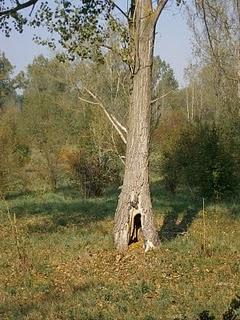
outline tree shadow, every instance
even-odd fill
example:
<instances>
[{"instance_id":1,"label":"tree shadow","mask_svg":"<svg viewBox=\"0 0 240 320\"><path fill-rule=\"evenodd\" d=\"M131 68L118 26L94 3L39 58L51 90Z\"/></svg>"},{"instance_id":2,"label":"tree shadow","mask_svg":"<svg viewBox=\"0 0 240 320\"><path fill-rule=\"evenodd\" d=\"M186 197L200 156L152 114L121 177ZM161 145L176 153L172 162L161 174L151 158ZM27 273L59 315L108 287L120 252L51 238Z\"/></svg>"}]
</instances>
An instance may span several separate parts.
<instances>
[{"instance_id":1,"label":"tree shadow","mask_svg":"<svg viewBox=\"0 0 240 320\"><path fill-rule=\"evenodd\" d=\"M40 313L46 320L47 313L53 305L57 307L59 305L64 306L64 304L68 302L69 298L64 292L58 292L52 284L53 278L44 286L35 286L37 289L37 291L32 291L32 296L31 301L27 300L21 300L20 298L21 304L15 299L10 303L6 298L6 302L0 304L0 319L26 319L31 314L38 317ZM98 285L91 280L87 282L82 284L75 285L71 284L72 291L70 299L79 298L79 295L83 294L87 295L89 291L90 291ZM64 319L73 319L70 315L71 313L67 307L64 310L61 306L61 309L65 316ZM19 288L17 286L13 288L16 290ZM39 294L40 292L41 300L39 301ZM32 316L30 318L33 319Z\"/></svg>"},{"instance_id":2,"label":"tree shadow","mask_svg":"<svg viewBox=\"0 0 240 320\"><path fill-rule=\"evenodd\" d=\"M180 214L174 209L173 209L166 214L164 218L163 224L159 232L159 236L161 241L170 241L176 238L177 236L185 234L193 222L197 215L198 211L197 209L192 209L186 208L188 209L185 209L182 217L180 219Z\"/></svg>"},{"instance_id":3,"label":"tree shadow","mask_svg":"<svg viewBox=\"0 0 240 320\"><path fill-rule=\"evenodd\" d=\"M89 226L93 223L101 221L113 216L117 203L115 197L109 198L84 199L78 198L71 198L65 199L57 195L51 194L53 195L46 195L42 198L24 198L20 201L11 203L10 212L15 213L18 219L39 217L41 219L34 219L35 222L29 227L32 232L45 233L49 232L49 233L57 231L62 227L73 226L80 227L80 228Z\"/></svg>"},{"instance_id":4,"label":"tree shadow","mask_svg":"<svg viewBox=\"0 0 240 320\"><path fill-rule=\"evenodd\" d=\"M199 210L199 204L197 199L187 190L183 188L178 188L177 192L173 194L167 191L164 186L161 182L158 181L153 183L151 187L153 198L153 205L156 210L159 210L160 214L164 214L164 219L163 224L159 232L159 236L162 241L170 241L174 239L179 235L185 234L193 222L196 217ZM189 207L191 204L191 208Z\"/></svg>"},{"instance_id":5,"label":"tree shadow","mask_svg":"<svg viewBox=\"0 0 240 320\"><path fill-rule=\"evenodd\" d=\"M91 225L96 222L101 222L108 218L113 218L117 203L117 192L110 192L109 195L101 198L97 198L81 199L77 190L68 189L60 189L55 193L48 193L40 195L34 193L18 195L15 199L14 196L9 202L11 212L16 214L17 218L28 218L32 219L32 223L27 227L31 229L31 232L48 233L59 231L64 227L73 226L80 228L84 228ZM153 183L151 187L153 196L153 207L162 214L165 214L163 225L159 233L161 241L174 239L177 235L185 233L197 215L197 210L187 209L190 203L195 203L185 191L181 191L174 195L167 193L164 189L161 183Z\"/></svg>"}]
</instances>

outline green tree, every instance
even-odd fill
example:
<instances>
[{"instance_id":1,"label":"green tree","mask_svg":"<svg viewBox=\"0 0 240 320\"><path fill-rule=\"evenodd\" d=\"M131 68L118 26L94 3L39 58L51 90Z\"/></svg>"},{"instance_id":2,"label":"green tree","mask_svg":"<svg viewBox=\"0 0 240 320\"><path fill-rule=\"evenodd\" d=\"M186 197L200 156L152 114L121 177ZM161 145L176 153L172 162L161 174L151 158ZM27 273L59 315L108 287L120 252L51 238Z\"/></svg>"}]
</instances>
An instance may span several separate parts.
<instances>
[{"instance_id":1,"label":"green tree","mask_svg":"<svg viewBox=\"0 0 240 320\"><path fill-rule=\"evenodd\" d=\"M104 110L109 107L106 96L110 96L105 64L98 67L94 63L78 62L72 64L62 63L55 59L48 59L39 55L28 68L27 73L23 76L27 85L23 93L23 107L18 119L21 133L31 150L31 161L28 165L29 183L33 182L31 189L42 186L53 189L60 185L73 182L77 184L86 196L102 195L105 186L115 181L119 173L121 163L119 158L120 140L111 125L102 109L93 99L92 104L88 96L85 100L86 91L79 88L79 83L93 91L97 90L99 94L97 99L101 99L105 105ZM99 75L99 79L94 77L95 74ZM119 98L114 102L118 105ZM98 186L94 187L95 182ZM105 77L106 81L102 82Z\"/></svg>"},{"instance_id":2,"label":"green tree","mask_svg":"<svg viewBox=\"0 0 240 320\"><path fill-rule=\"evenodd\" d=\"M2 113L0 119L0 182L0 193L3 193L11 191L20 191L24 190L25 186L24 175L24 168L29 159L29 152L28 148L25 143L21 139L18 133L18 121L19 113L16 107L7 107Z\"/></svg>"},{"instance_id":3,"label":"green tree","mask_svg":"<svg viewBox=\"0 0 240 320\"><path fill-rule=\"evenodd\" d=\"M72 143L78 134L81 124L79 119L77 119L72 107L76 103L77 99L70 91L65 77L66 68L55 59L50 61L42 56L38 56L28 68L27 72L24 76L28 84L25 89L23 95L23 106L22 111L19 116L19 121L20 133L31 149L31 162L27 171L30 173L29 182L36 182L31 188L39 187L42 184L50 185L50 189L56 189L59 178L59 168L60 170L59 155L62 148L71 137Z\"/></svg>"},{"instance_id":4,"label":"green tree","mask_svg":"<svg viewBox=\"0 0 240 320\"><path fill-rule=\"evenodd\" d=\"M214 124L200 123L185 123L178 130L178 134L174 133L171 138L167 137L170 143L166 143L162 150L163 158L162 165L162 169L167 187L172 191L175 190L177 182L189 187L193 192L202 197L219 199L227 195L232 195L236 190L236 186L235 165L233 157L228 151L222 139L220 130Z\"/></svg>"},{"instance_id":5,"label":"green tree","mask_svg":"<svg viewBox=\"0 0 240 320\"><path fill-rule=\"evenodd\" d=\"M11 80L11 76L13 69L13 67L10 62L6 57L4 53L0 53L0 110L8 103L11 98L15 96L14 88L12 78Z\"/></svg>"},{"instance_id":6,"label":"green tree","mask_svg":"<svg viewBox=\"0 0 240 320\"><path fill-rule=\"evenodd\" d=\"M152 86L151 116L152 123L152 129L156 129L158 125L160 117L165 113L167 109L176 107L176 96L178 89L178 83L174 75L173 69L170 66L166 61L162 60L159 56L155 56L153 62Z\"/></svg>"},{"instance_id":7,"label":"green tree","mask_svg":"<svg viewBox=\"0 0 240 320\"><path fill-rule=\"evenodd\" d=\"M240 97L240 34L240 1L238 0L222 1L206 0L204 1L196 1L196 5L193 9L192 16L194 15L194 19L191 19L192 26L194 31L195 45L196 43L195 50L200 54L201 58L206 64L211 65L215 75L215 83L224 79L231 83L234 88L233 95L238 98L238 104ZM224 85L221 85L219 91L224 90Z\"/></svg>"}]
</instances>

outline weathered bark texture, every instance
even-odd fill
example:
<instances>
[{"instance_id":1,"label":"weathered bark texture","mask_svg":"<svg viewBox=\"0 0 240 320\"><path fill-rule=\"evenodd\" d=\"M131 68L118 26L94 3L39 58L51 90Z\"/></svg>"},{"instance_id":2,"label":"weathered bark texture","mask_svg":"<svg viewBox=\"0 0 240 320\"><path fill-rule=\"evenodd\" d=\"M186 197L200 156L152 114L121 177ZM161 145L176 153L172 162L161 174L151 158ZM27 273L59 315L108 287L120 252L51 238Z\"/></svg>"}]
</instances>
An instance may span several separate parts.
<instances>
[{"instance_id":1,"label":"weathered bark texture","mask_svg":"<svg viewBox=\"0 0 240 320\"><path fill-rule=\"evenodd\" d=\"M134 16L135 21L134 36L134 55L133 86L131 95L129 115L129 124L127 143L125 172L122 191L120 195L115 217L114 240L116 248L120 251L125 251L130 243L138 240L138 232L141 227L146 251L158 245L159 239L154 224L153 214L149 186L149 152L150 126L151 84L154 40L155 34L155 24L151 2L147 0L137 0Z\"/></svg>"}]
</instances>

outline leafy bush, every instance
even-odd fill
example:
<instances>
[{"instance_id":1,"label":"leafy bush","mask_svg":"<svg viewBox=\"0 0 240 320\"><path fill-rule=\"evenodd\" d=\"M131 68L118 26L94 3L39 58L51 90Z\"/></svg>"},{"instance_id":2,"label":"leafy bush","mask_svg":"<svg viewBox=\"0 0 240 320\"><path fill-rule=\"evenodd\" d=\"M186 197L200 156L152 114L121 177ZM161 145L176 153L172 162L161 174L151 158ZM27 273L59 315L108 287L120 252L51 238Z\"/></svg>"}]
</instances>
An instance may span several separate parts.
<instances>
[{"instance_id":1,"label":"leafy bush","mask_svg":"<svg viewBox=\"0 0 240 320\"><path fill-rule=\"evenodd\" d=\"M62 153L61 157L64 163L65 163L65 167L71 175L74 180L80 187L83 194L87 197L96 196L100 196L103 194L105 187L115 183L119 183L120 177L120 172L119 161L113 154L109 153L104 153L100 155L91 152L84 149L78 151L70 150L66 150Z\"/></svg>"},{"instance_id":2,"label":"leafy bush","mask_svg":"<svg viewBox=\"0 0 240 320\"><path fill-rule=\"evenodd\" d=\"M24 165L28 162L29 158L29 150L27 146L20 139L17 134L17 129L16 120L18 115L16 108L9 108L1 114L0 121L0 182L0 193L5 193L9 191L18 191L25 187L24 174Z\"/></svg>"},{"instance_id":3,"label":"leafy bush","mask_svg":"<svg viewBox=\"0 0 240 320\"><path fill-rule=\"evenodd\" d=\"M202 197L215 198L220 198L225 195L231 194L235 191L236 181L234 174L234 163L232 155L226 152L224 145L221 140L220 132L214 124L211 125L207 124L189 124L182 128L182 131L176 140L174 147L163 151L162 171L166 184L171 191L175 191L178 181L187 185L193 190L197 191Z\"/></svg>"}]
</instances>

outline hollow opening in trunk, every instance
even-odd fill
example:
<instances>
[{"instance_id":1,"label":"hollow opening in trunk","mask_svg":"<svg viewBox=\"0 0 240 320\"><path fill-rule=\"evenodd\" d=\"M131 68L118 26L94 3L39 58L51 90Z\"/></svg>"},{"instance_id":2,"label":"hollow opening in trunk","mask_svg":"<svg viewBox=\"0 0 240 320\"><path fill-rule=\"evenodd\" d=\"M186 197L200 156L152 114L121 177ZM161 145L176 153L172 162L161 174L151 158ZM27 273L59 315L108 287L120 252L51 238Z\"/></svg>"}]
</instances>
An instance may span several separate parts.
<instances>
[{"instance_id":1,"label":"hollow opening in trunk","mask_svg":"<svg viewBox=\"0 0 240 320\"><path fill-rule=\"evenodd\" d=\"M129 243L130 244L134 243L139 241L141 237L142 231L141 214L139 213L134 216L134 220L133 225L131 237Z\"/></svg>"}]
</instances>

